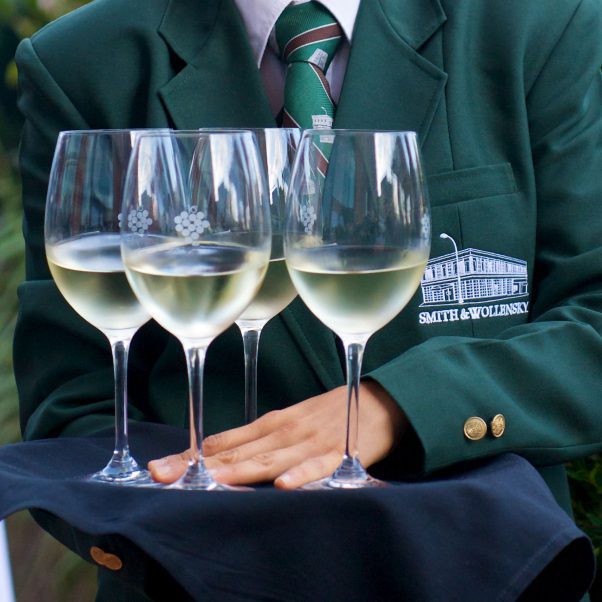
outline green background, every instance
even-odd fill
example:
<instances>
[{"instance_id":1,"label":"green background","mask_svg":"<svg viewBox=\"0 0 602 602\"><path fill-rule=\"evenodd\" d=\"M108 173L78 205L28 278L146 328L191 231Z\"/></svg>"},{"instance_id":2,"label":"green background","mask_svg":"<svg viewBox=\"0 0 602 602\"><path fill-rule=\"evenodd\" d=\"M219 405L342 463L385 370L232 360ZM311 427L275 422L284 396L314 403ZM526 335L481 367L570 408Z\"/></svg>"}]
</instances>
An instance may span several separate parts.
<instances>
[{"instance_id":1,"label":"green background","mask_svg":"<svg viewBox=\"0 0 602 602\"><path fill-rule=\"evenodd\" d=\"M30 35L46 23L84 3L71 0L0 0L0 274L0 419L0 444L19 441L18 406L11 361L12 337L17 309L16 288L23 277L23 246L20 228L20 193L16 167L21 119L16 107L16 88L17 74L13 59L14 52L19 40ZM7 523L16 594L19 602L42 600L46 602L83 602L94 599L95 575L94 568L64 548L38 528L27 513L19 513L8 519ZM602 457L598 455L571 463L569 468L577 523L592 537L599 561L602 544ZM598 577L596 589L600 590L602 580Z\"/></svg>"}]
</instances>

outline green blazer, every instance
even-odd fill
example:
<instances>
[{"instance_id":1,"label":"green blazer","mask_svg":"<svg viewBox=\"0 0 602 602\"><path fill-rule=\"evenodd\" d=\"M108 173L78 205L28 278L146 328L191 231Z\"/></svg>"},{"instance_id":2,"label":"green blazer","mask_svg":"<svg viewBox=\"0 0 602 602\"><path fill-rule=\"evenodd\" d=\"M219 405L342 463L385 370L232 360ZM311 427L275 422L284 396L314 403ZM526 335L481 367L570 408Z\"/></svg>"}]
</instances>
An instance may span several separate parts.
<instances>
[{"instance_id":1,"label":"green blazer","mask_svg":"<svg viewBox=\"0 0 602 602\"><path fill-rule=\"evenodd\" d=\"M389 461L391 478L410 471L425 474L467 460L514 450L539 467L557 498L568 510L570 503L561 462L602 450L602 77L602 10L600 0L497 1L493 0L363 0L360 7L334 127L415 130L420 137L433 211L432 260L420 290L402 313L368 342L363 374L381 383L405 411L414 429ZM33 438L87 434L111 425L113 409L111 359L107 340L66 305L49 275L43 247L43 219L47 179L57 134L65 129L142 127L275 126L240 16L231 0L99 0L49 25L19 46L20 108L26 118L21 151L28 279L19 290L21 308L14 349L24 437ZM265 413L344 384L344 370L334 337L298 300L265 327L259 357L259 410ZM152 322L137 335L131 352L131 418L186 426L186 375L180 343ZM213 432L240 424L243 418L243 356L239 332L233 327L211 344L206 373L206 431ZM463 434L466 419L477 416L488 422L499 413L506 419L504 435L471 441ZM458 296L456 262L464 264L462 304ZM452 236L458 247L457 257L450 242L439 234Z\"/></svg>"}]
</instances>

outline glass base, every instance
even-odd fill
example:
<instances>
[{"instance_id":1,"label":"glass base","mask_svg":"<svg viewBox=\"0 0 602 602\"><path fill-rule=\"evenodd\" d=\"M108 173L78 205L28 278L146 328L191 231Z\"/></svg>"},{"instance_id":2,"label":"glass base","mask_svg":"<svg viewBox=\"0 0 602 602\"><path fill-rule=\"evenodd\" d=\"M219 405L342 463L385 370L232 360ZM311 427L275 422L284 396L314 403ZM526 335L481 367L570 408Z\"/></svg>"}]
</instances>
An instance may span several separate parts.
<instances>
[{"instance_id":1,"label":"glass base","mask_svg":"<svg viewBox=\"0 0 602 602\"><path fill-rule=\"evenodd\" d=\"M350 490L366 488L381 488L389 486L386 482L374 478L369 475L358 459L345 456L340 466L331 476L315 481L306 484L300 488L306 490Z\"/></svg>"},{"instance_id":2,"label":"glass base","mask_svg":"<svg viewBox=\"0 0 602 602\"><path fill-rule=\"evenodd\" d=\"M233 486L220 483L214 480L201 461L199 464L190 464L186 472L181 478L172 484L165 487L165 489L195 491L253 491L251 487L237 486Z\"/></svg>"},{"instance_id":3,"label":"glass base","mask_svg":"<svg viewBox=\"0 0 602 602\"><path fill-rule=\"evenodd\" d=\"M311 482L301 487L301 489L310 491L317 490L351 490L367 488L380 488L387 487L388 483L369 476L363 480L353 480L353 481L337 479L333 475L317 481Z\"/></svg>"},{"instance_id":4,"label":"glass base","mask_svg":"<svg viewBox=\"0 0 602 602\"><path fill-rule=\"evenodd\" d=\"M85 477L85 481L107 483L116 485L139 486L161 486L161 484L154 482L149 471L142 469L134 459L128 454L121 456L114 454L113 458L102 470Z\"/></svg>"}]
</instances>

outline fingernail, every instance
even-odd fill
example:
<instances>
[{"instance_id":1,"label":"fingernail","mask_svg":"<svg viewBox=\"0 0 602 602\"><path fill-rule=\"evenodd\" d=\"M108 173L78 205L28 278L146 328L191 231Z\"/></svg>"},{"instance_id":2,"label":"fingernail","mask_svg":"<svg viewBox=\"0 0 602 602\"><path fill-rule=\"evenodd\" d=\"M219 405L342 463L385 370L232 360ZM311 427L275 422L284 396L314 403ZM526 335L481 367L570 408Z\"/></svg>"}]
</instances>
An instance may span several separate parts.
<instances>
[{"instance_id":1,"label":"fingernail","mask_svg":"<svg viewBox=\"0 0 602 602\"><path fill-rule=\"evenodd\" d=\"M280 484L288 486L292 483L292 476L287 473L286 473L276 478L276 482L280 483Z\"/></svg>"},{"instance_id":2,"label":"fingernail","mask_svg":"<svg viewBox=\"0 0 602 602\"><path fill-rule=\"evenodd\" d=\"M164 479L168 478L172 476L172 472L171 468L167 465L162 465L156 466L154 471L157 477L161 479Z\"/></svg>"}]
</instances>

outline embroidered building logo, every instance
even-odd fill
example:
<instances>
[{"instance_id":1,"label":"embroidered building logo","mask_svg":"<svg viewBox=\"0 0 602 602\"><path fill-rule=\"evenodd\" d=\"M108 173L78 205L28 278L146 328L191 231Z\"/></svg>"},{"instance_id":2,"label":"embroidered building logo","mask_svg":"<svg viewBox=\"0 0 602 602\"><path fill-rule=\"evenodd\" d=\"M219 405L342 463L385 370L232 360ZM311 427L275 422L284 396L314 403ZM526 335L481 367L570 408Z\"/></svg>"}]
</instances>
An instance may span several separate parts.
<instances>
[{"instance_id":1,"label":"embroidered building logo","mask_svg":"<svg viewBox=\"0 0 602 602\"><path fill-rule=\"evenodd\" d=\"M526 261L495 253L469 248L459 251L453 238L446 234L440 234L441 238L449 239L454 247L454 252L429 260L421 282L421 289L423 300L421 307L451 306L451 309L419 313L419 320L422 325L437 322L499 317L528 313L528 301L516 301L509 303L486 304L492 301L504 301L528 296L528 270Z\"/></svg>"},{"instance_id":2,"label":"embroidered building logo","mask_svg":"<svg viewBox=\"0 0 602 602\"><path fill-rule=\"evenodd\" d=\"M326 108L322 107L324 114L312 115L312 129L332 129L333 123L333 118L327 114Z\"/></svg>"}]
</instances>

